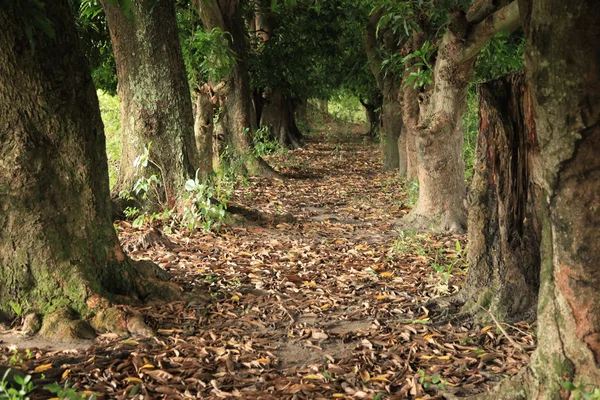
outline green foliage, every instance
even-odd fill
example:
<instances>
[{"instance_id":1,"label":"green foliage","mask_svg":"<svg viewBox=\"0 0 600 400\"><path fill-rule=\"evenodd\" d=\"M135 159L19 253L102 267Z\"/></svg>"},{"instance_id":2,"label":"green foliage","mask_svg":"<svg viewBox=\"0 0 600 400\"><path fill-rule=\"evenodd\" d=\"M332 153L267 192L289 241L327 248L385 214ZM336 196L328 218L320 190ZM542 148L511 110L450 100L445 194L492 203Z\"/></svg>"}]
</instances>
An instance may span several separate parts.
<instances>
[{"instance_id":1,"label":"green foliage","mask_svg":"<svg viewBox=\"0 0 600 400\"><path fill-rule=\"evenodd\" d=\"M358 98L347 91L340 91L330 98L328 105L329 112L335 119L346 122L366 122L366 118L364 108L362 107Z\"/></svg>"},{"instance_id":2,"label":"green foliage","mask_svg":"<svg viewBox=\"0 0 600 400\"><path fill-rule=\"evenodd\" d=\"M16 384L16 388L11 386L8 380L10 369L7 370L4 375L0 381L0 400L29 400L27 394L31 392L35 387L31 379L32 379L31 375L27 375L23 377L19 375L14 375L12 378Z\"/></svg>"},{"instance_id":3,"label":"green foliage","mask_svg":"<svg viewBox=\"0 0 600 400\"><path fill-rule=\"evenodd\" d=\"M262 126L257 130L256 130L253 136L253 151L256 157L261 157L274 153L279 147L278 141L274 139L270 133L270 126Z\"/></svg>"},{"instance_id":4,"label":"green foliage","mask_svg":"<svg viewBox=\"0 0 600 400\"><path fill-rule=\"evenodd\" d=\"M99 0L69 0L76 16L76 27L86 55L89 61L92 72L92 77L96 88L112 95L116 94L117 86L117 79L116 66L107 24L103 8Z\"/></svg>"},{"instance_id":5,"label":"green foliage","mask_svg":"<svg viewBox=\"0 0 600 400\"><path fill-rule=\"evenodd\" d=\"M99 90L97 91L101 114L104 126L104 130L106 138L106 149L109 167L109 182L111 190L115 186L119 168L121 155L120 114L120 102L118 96L113 96L106 92Z\"/></svg>"},{"instance_id":6,"label":"green foliage","mask_svg":"<svg viewBox=\"0 0 600 400\"><path fill-rule=\"evenodd\" d=\"M8 304L16 316L19 317L23 314L23 309L22 305L15 301L11 300L8 303Z\"/></svg>"},{"instance_id":7,"label":"green foliage","mask_svg":"<svg viewBox=\"0 0 600 400\"><path fill-rule=\"evenodd\" d=\"M435 374L431 376L425 373L425 371L419 368L418 372L419 378L419 382L423 387L424 389L428 389L432 387L432 385L437 385L441 390L445 390L446 386L446 382L442 379L440 374Z\"/></svg>"},{"instance_id":8,"label":"green foliage","mask_svg":"<svg viewBox=\"0 0 600 400\"><path fill-rule=\"evenodd\" d=\"M180 216L179 223L188 229L193 230L197 229L201 227L204 231L209 231L219 226L225 217L227 200L229 200L229 192L221 190L221 186L214 183L214 178L212 177L203 181L199 180L197 170L195 178L187 181L185 185L186 192L183 211Z\"/></svg>"},{"instance_id":9,"label":"green foliage","mask_svg":"<svg viewBox=\"0 0 600 400\"><path fill-rule=\"evenodd\" d=\"M417 71L412 71L406 79L405 88L412 83L414 88L418 88L425 87L432 83L433 68L428 60L432 58L434 53L437 49L431 46L428 39L424 44L421 49L418 49L411 53L401 59L402 64L406 64L406 62L412 59L416 59L414 67L418 68Z\"/></svg>"},{"instance_id":10,"label":"green foliage","mask_svg":"<svg viewBox=\"0 0 600 400\"><path fill-rule=\"evenodd\" d=\"M592 384L586 384L581 378L576 386L573 382L567 381L563 381L561 384L564 389L566 389L572 393L572 398L575 400L596 400L600 399L600 388Z\"/></svg>"},{"instance_id":11,"label":"green foliage","mask_svg":"<svg viewBox=\"0 0 600 400\"><path fill-rule=\"evenodd\" d=\"M512 34L505 32L499 32L482 48L478 55L477 61L475 69L476 75L476 82L480 82L495 79L505 75L513 71L521 69L523 64L523 54L525 42L521 32Z\"/></svg>"},{"instance_id":12,"label":"green foliage","mask_svg":"<svg viewBox=\"0 0 600 400\"><path fill-rule=\"evenodd\" d=\"M88 396L84 393L79 393L75 388L71 387L67 381L64 385L59 385L58 383L54 383L44 386L44 388L52 393L56 394L56 397L61 400L94 400L98 397L94 394Z\"/></svg>"}]
</instances>

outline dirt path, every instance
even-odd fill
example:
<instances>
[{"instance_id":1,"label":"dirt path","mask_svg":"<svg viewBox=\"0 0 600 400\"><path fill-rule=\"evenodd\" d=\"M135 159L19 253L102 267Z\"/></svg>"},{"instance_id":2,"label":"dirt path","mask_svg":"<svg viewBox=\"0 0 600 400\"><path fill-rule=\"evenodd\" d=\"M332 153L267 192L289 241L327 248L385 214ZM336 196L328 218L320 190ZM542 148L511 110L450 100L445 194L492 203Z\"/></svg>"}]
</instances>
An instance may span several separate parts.
<instances>
[{"instance_id":1,"label":"dirt path","mask_svg":"<svg viewBox=\"0 0 600 400\"><path fill-rule=\"evenodd\" d=\"M328 141L312 142L305 148L269 159L287 177L282 181L251 179L236 190L232 205L252 210L255 218L240 220L216 234L177 232L166 236L176 245L172 250L159 245L130 253L135 258L149 258L171 272L186 290L197 294L199 302L149 306L139 310L159 335L153 339L122 340L106 335L87 350L72 350L68 354L34 349L30 360L25 353L18 365L30 373L36 366L50 364L46 377L66 375L75 387L97 393L105 398L218 398L235 397L254 399L355 398L439 398L448 393L459 395L487 390L500 376L514 374L529 356L518 352L493 326L431 326L427 309L419 305L434 295L454 292L464 277L464 237L405 234L399 236L390 222L404 215L409 208L405 186L391 173L382 173L377 147L345 129L344 139L329 135ZM530 352L535 345L528 324L508 328L514 340ZM124 243L134 243L142 233L122 224L121 236ZM7 365L12 352L8 348L0 352L0 365Z\"/></svg>"}]
</instances>

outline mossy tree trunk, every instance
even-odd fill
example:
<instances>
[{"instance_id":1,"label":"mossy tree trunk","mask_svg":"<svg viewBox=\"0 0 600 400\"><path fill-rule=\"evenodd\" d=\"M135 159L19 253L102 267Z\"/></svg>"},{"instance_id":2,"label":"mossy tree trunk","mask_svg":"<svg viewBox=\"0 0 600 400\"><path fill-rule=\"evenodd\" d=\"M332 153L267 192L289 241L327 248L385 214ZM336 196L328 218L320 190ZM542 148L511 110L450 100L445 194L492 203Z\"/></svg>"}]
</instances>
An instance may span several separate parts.
<instances>
[{"instance_id":1,"label":"mossy tree trunk","mask_svg":"<svg viewBox=\"0 0 600 400\"><path fill-rule=\"evenodd\" d=\"M540 291L538 297L538 344L530 365L514 378L499 385L491 392L478 397L489 399L534 399L557 400L573 397L562 384L585 385L584 390L589 393L599 387L600 373L600 195L600 91L598 47L600 32L596 24L600 19L600 10L596 0L585 0L575 3L558 0L520 0L519 4L523 17L527 45L525 54L526 82L531 89L536 128L536 139L540 149L540 159L535 176L543 191Z\"/></svg>"},{"instance_id":2,"label":"mossy tree trunk","mask_svg":"<svg viewBox=\"0 0 600 400\"><path fill-rule=\"evenodd\" d=\"M239 0L197 0L195 6L206 30L217 28L229 33L229 44L236 58L228 77L224 78L220 90L216 91L221 100L221 123L226 142L231 144L237 155L243 158L246 167L250 173L267 177L278 178L279 174L275 171L261 158L254 155L252 143L252 137L257 127L256 115L253 107L248 68L248 52L244 29L244 23L241 13Z\"/></svg>"},{"instance_id":3,"label":"mossy tree trunk","mask_svg":"<svg viewBox=\"0 0 600 400\"><path fill-rule=\"evenodd\" d=\"M480 106L479 110L480 124L473 177L469 195L469 238L468 257L470 265L468 279L461 293L467 301L463 311L490 319L485 310L491 311L499 320L511 320L534 316L539 286L540 261L539 256L541 233L538 218L539 194L533 181L533 168L538 159L538 152L529 90L524 83L524 74L516 73L479 86Z\"/></svg>"},{"instance_id":4,"label":"mossy tree trunk","mask_svg":"<svg viewBox=\"0 0 600 400\"><path fill-rule=\"evenodd\" d=\"M475 24L470 23L462 13L454 13L440 44L433 72L433 87L427 97L422 111L419 116L420 120L416 140L418 163L419 197L416 205L404 221L419 229L428 229L453 232L462 232L466 229L467 221L464 200L466 189L464 178L464 164L462 158L463 136L462 117L466 108L466 95L467 87L473 76L475 56L487 41L500 30L512 31L519 26L518 5L514 2Z\"/></svg>"},{"instance_id":5,"label":"mossy tree trunk","mask_svg":"<svg viewBox=\"0 0 600 400\"><path fill-rule=\"evenodd\" d=\"M173 0L141 0L131 2L131 17L126 14L117 1L102 0L105 11L117 66L118 88L121 104L122 159L116 187L117 194L120 190L131 191L140 176L148 177L153 174L159 178L162 188L159 198L152 199L172 208L188 177L193 177L200 163L194 137L194 123L190 92L179 41ZM134 168L134 161L151 142L148 168Z\"/></svg>"},{"instance_id":6,"label":"mossy tree trunk","mask_svg":"<svg viewBox=\"0 0 600 400\"><path fill-rule=\"evenodd\" d=\"M36 12L45 14L55 33L51 36L33 27L31 43L27 31L31 28L11 6L0 10L0 158L0 304L0 310L12 314L9 302L19 304L25 312L36 312L44 316L59 309L72 317L86 317L104 307L115 294L141 298L149 295L149 284L121 250L111 219L107 159L105 151L105 139L96 93L87 63L78 39L70 6L66 0L44 1ZM54 319L55 324L42 327L44 334L65 338L82 334L86 329L79 324Z\"/></svg>"}]
</instances>

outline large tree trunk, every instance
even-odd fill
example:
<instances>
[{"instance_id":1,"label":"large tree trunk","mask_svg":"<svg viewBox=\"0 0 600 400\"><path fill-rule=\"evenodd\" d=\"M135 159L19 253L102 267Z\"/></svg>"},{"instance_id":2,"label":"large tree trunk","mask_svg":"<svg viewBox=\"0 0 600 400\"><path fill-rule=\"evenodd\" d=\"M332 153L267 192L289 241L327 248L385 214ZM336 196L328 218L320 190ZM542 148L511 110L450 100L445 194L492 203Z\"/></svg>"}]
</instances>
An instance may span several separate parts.
<instances>
[{"instance_id":1,"label":"large tree trunk","mask_svg":"<svg viewBox=\"0 0 600 400\"><path fill-rule=\"evenodd\" d=\"M65 311L41 329L44 334L67 339L71 336L94 334L85 323L67 320L70 314L85 318L99 309L112 295L147 296L140 274L121 249L111 219L107 160L105 150L105 139L95 90L87 63L79 43L71 10L66 0L44 1L37 12L44 13L55 32L52 36L35 28L29 32L21 15L10 6L0 11L0 165L0 311L11 313L9 301L17 303L27 312L34 311L44 316L58 309Z\"/></svg>"},{"instance_id":2,"label":"large tree trunk","mask_svg":"<svg viewBox=\"0 0 600 400\"><path fill-rule=\"evenodd\" d=\"M193 130L194 125L190 93L179 41L173 0L140 0L131 3L131 18L127 15L116 1L102 0L111 36L117 68L118 88L121 104L122 159L116 186L116 193L122 190L131 191L140 176L156 175L163 185L160 199L153 198L164 206L171 207L183 189L185 181L194 174L199 165ZM134 168L134 161L151 142L148 168Z\"/></svg>"},{"instance_id":3,"label":"large tree trunk","mask_svg":"<svg viewBox=\"0 0 600 400\"><path fill-rule=\"evenodd\" d=\"M429 229L454 232L462 232L466 229L467 221L464 200L466 189L464 178L464 164L462 158L463 136L462 117L466 107L466 96L467 86L473 76L473 67L476 54L495 33L502 29L512 31L518 27L518 7L513 3L491 15L483 21L473 26L468 23L464 15L455 12L440 45L433 73L433 86L424 105L416 140L418 160L419 198L416 206L406 218L406 222L419 229Z\"/></svg>"},{"instance_id":4,"label":"large tree trunk","mask_svg":"<svg viewBox=\"0 0 600 400\"><path fill-rule=\"evenodd\" d=\"M221 122L227 142L231 143L237 155L242 157L249 172L267 177L278 178L279 174L275 171L261 158L254 155L251 138L257 127L256 115L253 109L247 61L247 47L244 29L244 24L241 14L239 0L199 0L195 4L205 29L210 30L217 28L229 33L230 45L233 52L236 56L236 60L229 75L225 80L225 84L218 94L221 99L222 110L221 115Z\"/></svg>"},{"instance_id":5,"label":"large tree trunk","mask_svg":"<svg viewBox=\"0 0 600 400\"><path fill-rule=\"evenodd\" d=\"M472 314L482 314L484 319L490 319L485 310L491 311L499 320L512 320L534 315L537 302L540 266L539 253L541 234L537 213L540 195L536 190L533 180L534 173L533 168L537 161L538 151L535 141L535 127L529 89L525 86L523 74L518 73L479 86L480 104L480 131L478 137L474 174L469 193L469 241L468 256L470 268L468 278L462 293L468 301L462 310Z\"/></svg>"},{"instance_id":6,"label":"large tree trunk","mask_svg":"<svg viewBox=\"0 0 600 400\"><path fill-rule=\"evenodd\" d=\"M263 109L261 121L261 125L266 126L270 126L271 132L282 147L293 149L297 149L303 147L302 139L302 135L296 124L294 114L294 108L291 100L287 99L280 91L273 91L269 97Z\"/></svg>"},{"instance_id":7,"label":"large tree trunk","mask_svg":"<svg viewBox=\"0 0 600 400\"><path fill-rule=\"evenodd\" d=\"M515 378L500 385L493 392L481 397L492 399L567 399L570 395L563 386L566 381L574 385L584 384L588 393L597 388L600 381L600 210L600 83L599 77L600 61L598 54L600 9L596 0L584 0L574 3L557 0L525 0L518 3L524 16L527 45L525 62L528 84L531 88L537 135L541 156L535 176L544 191L543 201L540 286L538 308L538 346L533 355L530 367L525 369Z\"/></svg>"}]
</instances>

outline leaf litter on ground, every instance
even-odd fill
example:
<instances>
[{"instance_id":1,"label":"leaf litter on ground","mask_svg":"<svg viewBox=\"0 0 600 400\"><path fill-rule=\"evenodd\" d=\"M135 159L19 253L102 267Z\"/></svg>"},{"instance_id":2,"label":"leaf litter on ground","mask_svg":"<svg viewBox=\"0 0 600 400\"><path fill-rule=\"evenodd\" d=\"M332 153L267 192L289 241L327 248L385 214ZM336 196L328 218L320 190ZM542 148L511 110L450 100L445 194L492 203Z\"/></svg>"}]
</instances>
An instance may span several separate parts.
<instances>
[{"instance_id":1,"label":"leaf litter on ground","mask_svg":"<svg viewBox=\"0 0 600 400\"><path fill-rule=\"evenodd\" d=\"M509 340L496 325L433 324L425 304L430 298L456 293L466 274L464 235L421 234L396 231L392 222L409 211L408 186L392 172L383 172L376 145L356 134L351 141L310 141L305 148L268 159L285 176L283 180L248 178L248 184L236 187L231 204L256 212L263 217L253 220L237 219L217 232L207 233L175 230L149 246L129 246L131 258L151 260L173 275L173 280L198 298L198 302L178 302L146 305L137 310L158 335L151 338L123 338L103 334L88 349L66 350L0 348L0 365L14 365L43 382L66 383L87 398L93 393L99 399L184 399L188 398L301 399L441 399L446 394L463 396L486 391L503 377L515 374L527 361L536 344L532 326L524 322L503 328L510 336ZM125 221L119 223L119 234L124 245L143 242L153 228L135 229ZM31 393L31 399L53 397L47 391L37 390Z\"/></svg>"}]
</instances>

